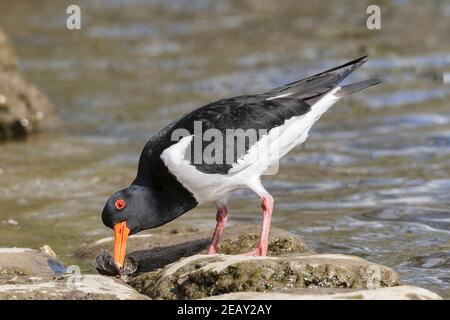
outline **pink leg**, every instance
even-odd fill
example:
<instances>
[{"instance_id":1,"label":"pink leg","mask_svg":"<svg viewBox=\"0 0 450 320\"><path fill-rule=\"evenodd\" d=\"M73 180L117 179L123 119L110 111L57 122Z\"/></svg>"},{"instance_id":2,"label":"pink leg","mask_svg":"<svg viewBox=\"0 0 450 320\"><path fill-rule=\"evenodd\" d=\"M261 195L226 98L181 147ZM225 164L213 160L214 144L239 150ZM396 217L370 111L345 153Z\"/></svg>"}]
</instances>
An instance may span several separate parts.
<instances>
[{"instance_id":1,"label":"pink leg","mask_svg":"<svg viewBox=\"0 0 450 320\"><path fill-rule=\"evenodd\" d=\"M223 231L224 227L226 223L228 214L228 210L226 206L222 206L224 207L217 207L216 222L216 226L211 243L208 248L208 254L215 254L217 249L218 244Z\"/></svg>"},{"instance_id":2,"label":"pink leg","mask_svg":"<svg viewBox=\"0 0 450 320\"><path fill-rule=\"evenodd\" d=\"M267 194L262 197L261 204L263 211L262 224L260 238L257 247L258 248L250 252L246 255L262 256L266 256L268 252L269 236L271 222L272 212L273 212L274 200L271 196Z\"/></svg>"}]
</instances>

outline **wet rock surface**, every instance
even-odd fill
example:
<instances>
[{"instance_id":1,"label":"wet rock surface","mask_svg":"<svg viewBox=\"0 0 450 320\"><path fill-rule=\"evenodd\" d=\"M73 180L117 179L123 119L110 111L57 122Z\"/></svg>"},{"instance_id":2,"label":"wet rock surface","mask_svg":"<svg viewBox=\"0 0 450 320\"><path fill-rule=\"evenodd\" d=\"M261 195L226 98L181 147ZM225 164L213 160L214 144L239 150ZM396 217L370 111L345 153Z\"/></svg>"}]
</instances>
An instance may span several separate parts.
<instances>
[{"instance_id":1,"label":"wet rock surface","mask_svg":"<svg viewBox=\"0 0 450 320\"><path fill-rule=\"evenodd\" d=\"M0 300L9 299L75 299L79 300L90 299L100 300L101 299L148 299L147 297L139 294L132 288L128 286L116 278L99 275L84 275L75 271L68 273L70 270L57 260L56 256L49 246L43 246L40 250L36 250L25 248L0 248Z\"/></svg>"},{"instance_id":2,"label":"wet rock surface","mask_svg":"<svg viewBox=\"0 0 450 320\"><path fill-rule=\"evenodd\" d=\"M202 229L178 225L162 228L153 232L130 237L127 244L128 258L132 259L138 264L137 273L146 272L161 268L184 257L190 256L200 253L205 253L210 242L213 230L209 229ZM248 252L255 248L257 244L260 230L260 226L254 225L238 225L225 228L222 239L218 248L218 253L234 255ZM303 240L296 235L273 227L270 234L269 255L274 256L296 253L304 253L309 250ZM113 237L98 240L94 243L85 246L76 251L75 255L93 264L98 253L102 250L112 250L113 246ZM105 274L110 274L111 268L105 266Z\"/></svg>"},{"instance_id":3,"label":"wet rock surface","mask_svg":"<svg viewBox=\"0 0 450 320\"><path fill-rule=\"evenodd\" d=\"M57 125L58 119L55 114L54 107L49 100L46 95L41 92L34 86L27 82L18 70L17 63L13 50L7 37L4 32L0 28L0 139L22 136L36 131L44 127Z\"/></svg>"},{"instance_id":4,"label":"wet rock surface","mask_svg":"<svg viewBox=\"0 0 450 320\"><path fill-rule=\"evenodd\" d=\"M53 256L44 251L30 249L28 248L0 248L0 276L15 275L56 275L65 273L66 268L63 264L56 260L55 256Z\"/></svg>"},{"instance_id":5,"label":"wet rock surface","mask_svg":"<svg viewBox=\"0 0 450 320\"><path fill-rule=\"evenodd\" d=\"M256 248L258 242L261 226L257 225L237 225L224 230L223 240L219 244L218 249L218 253L231 255L242 254L249 252ZM309 251L308 247L300 237L287 231L272 227L270 233L269 251L268 256L276 256L295 253L305 253ZM202 253L206 253L205 249Z\"/></svg>"},{"instance_id":6,"label":"wet rock surface","mask_svg":"<svg viewBox=\"0 0 450 320\"><path fill-rule=\"evenodd\" d=\"M52 299L63 300L106 300L149 299L138 293L132 288L126 285L117 279L100 275L83 275L79 276L73 275L62 275L60 276L16 276L11 278L0 277L0 300L10 299L14 300L18 299L22 300L35 299L54 300Z\"/></svg>"},{"instance_id":7,"label":"wet rock surface","mask_svg":"<svg viewBox=\"0 0 450 320\"><path fill-rule=\"evenodd\" d=\"M196 299L233 292L249 291L256 292L281 292L295 288L325 288L348 289L363 289L396 286L400 284L399 276L391 269L354 256L330 254L306 254L302 255L292 254L278 257L255 257L240 255L197 255L186 258L167 266L161 270L142 274L133 278L130 283L134 287L140 292L152 298L167 299Z\"/></svg>"},{"instance_id":8,"label":"wet rock surface","mask_svg":"<svg viewBox=\"0 0 450 320\"><path fill-rule=\"evenodd\" d=\"M395 286L397 287L380 288L376 290L363 290L341 289L297 289L286 292L279 292L275 293L271 292L239 292L220 295L207 298L205 299L220 300L442 300L440 296L426 289L413 286Z\"/></svg>"}]
</instances>

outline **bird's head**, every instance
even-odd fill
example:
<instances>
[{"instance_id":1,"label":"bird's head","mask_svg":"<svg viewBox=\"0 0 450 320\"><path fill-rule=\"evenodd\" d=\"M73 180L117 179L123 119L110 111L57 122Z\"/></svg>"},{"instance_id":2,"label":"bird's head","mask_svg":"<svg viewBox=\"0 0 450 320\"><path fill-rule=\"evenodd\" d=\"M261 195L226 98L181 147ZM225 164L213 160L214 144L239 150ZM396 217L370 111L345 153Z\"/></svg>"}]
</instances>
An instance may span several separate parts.
<instances>
[{"instance_id":1,"label":"bird's head","mask_svg":"<svg viewBox=\"0 0 450 320\"><path fill-rule=\"evenodd\" d=\"M128 236L143 230L153 228L159 225L157 215L156 202L153 196L151 189L147 187L135 185L131 185L130 187L116 192L110 196L102 212L102 221L108 227L114 230L114 259L116 264L121 268L123 267L126 253L126 245Z\"/></svg>"}]
</instances>

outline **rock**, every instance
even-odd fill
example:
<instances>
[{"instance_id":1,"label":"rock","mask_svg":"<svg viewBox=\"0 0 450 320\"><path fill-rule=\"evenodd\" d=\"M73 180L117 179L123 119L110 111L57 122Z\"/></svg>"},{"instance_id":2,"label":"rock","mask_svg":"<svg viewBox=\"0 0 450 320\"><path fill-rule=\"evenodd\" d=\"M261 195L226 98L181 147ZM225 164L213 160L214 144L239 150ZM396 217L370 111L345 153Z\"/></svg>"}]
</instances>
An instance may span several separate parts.
<instances>
[{"instance_id":1,"label":"rock","mask_svg":"<svg viewBox=\"0 0 450 320\"><path fill-rule=\"evenodd\" d=\"M67 299L74 300L102 300L106 299L110 300L145 299L149 298L140 294L133 289L114 278L97 275L64 275L62 276L44 276L40 277L20 276L7 280L0 278L0 300L12 299L29 300L27 299L63 300Z\"/></svg>"},{"instance_id":2,"label":"rock","mask_svg":"<svg viewBox=\"0 0 450 320\"><path fill-rule=\"evenodd\" d=\"M53 126L58 123L58 118L54 111L54 107L50 102L48 98L35 87L27 82L23 77L18 70L15 56L13 51L6 36L0 28L0 139L24 135L38 130L43 127Z\"/></svg>"},{"instance_id":3,"label":"rock","mask_svg":"<svg viewBox=\"0 0 450 320\"><path fill-rule=\"evenodd\" d=\"M182 259L165 267L164 269L139 275L131 279L130 284L140 292L152 298L171 299L196 299L233 292L248 291L265 292L263 291L280 292L295 288L323 288L362 289L395 286L400 284L398 275L390 268L370 262L359 257L335 254L292 254L275 257L255 257L239 255L234 256L224 255L197 255Z\"/></svg>"},{"instance_id":4,"label":"rock","mask_svg":"<svg viewBox=\"0 0 450 320\"><path fill-rule=\"evenodd\" d=\"M0 248L0 300L9 299L149 299L117 279L98 275L82 275L78 269L73 269L67 268L62 264L56 260L53 250L48 246L44 245L41 250L34 250L26 248ZM66 274L66 270L71 270L75 272Z\"/></svg>"},{"instance_id":5,"label":"rock","mask_svg":"<svg viewBox=\"0 0 450 320\"><path fill-rule=\"evenodd\" d=\"M42 251L34 250L26 248L0 248L0 276L15 275L54 275L63 274L66 269L64 265L56 260L53 256L49 255Z\"/></svg>"},{"instance_id":6,"label":"rock","mask_svg":"<svg viewBox=\"0 0 450 320\"><path fill-rule=\"evenodd\" d=\"M219 300L443 300L440 296L426 289L413 286L405 286L388 287L371 290L333 289L296 289L286 293L277 292L277 293L269 292L240 292L232 293L209 297L204 299Z\"/></svg>"},{"instance_id":7,"label":"rock","mask_svg":"<svg viewBox=\"0 0 450 320\"><path fill-rule=\"evenodd\" d=\"M189 227L181 225L174 225L153 230L151 233L144 233L129 237L127 245L128 256L132 258L137 262L138 266L137 272L146 272L161 268L184 257L190 256L200 253L205 253L213 233L213 229L202 229ZM252 225L238 225L225 228L222 239L217 252L229 254L238 254L250 251L256 247L260 230L260 226ZM270 235L269 255L278 255L294 253L304 253L308 251L306 244L297 236L288 232L272 227ZM112 250L113 246L113 237L98 240L94 244L89 244L79 249L75 253L76 256L93 264L98 253L102 250Z\"/></svg>"},{"instance_id":8,"label":"rock","mask_svg":"<svg viewBox=\"0 0 450 320\"><path fill-rule=\"evenodd\" d=\"M56 258L56 254L50 246L45 244L46 245L44 245L40 247L39 246L39 251L48 255L54 258Z\"/></svg>"}]
</instances>

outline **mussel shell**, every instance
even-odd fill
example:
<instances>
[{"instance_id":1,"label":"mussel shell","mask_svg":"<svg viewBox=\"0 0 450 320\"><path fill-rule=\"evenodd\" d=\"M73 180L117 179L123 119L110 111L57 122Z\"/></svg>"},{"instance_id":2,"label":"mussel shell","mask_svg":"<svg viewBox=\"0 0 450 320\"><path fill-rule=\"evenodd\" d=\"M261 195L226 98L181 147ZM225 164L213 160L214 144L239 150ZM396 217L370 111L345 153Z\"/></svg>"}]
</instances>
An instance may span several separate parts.
<instances>
[{"instance_id":1,"label":"mussel shell","mask_svg":"<svg viewBox=\"0 0 450 320\"><path fill-rule=\"evenodd\" d=\"M96 260L96 268L99 273L103 275L113 276L118 275L127 275L132 274L137 271L138 265L137 261L131 257L125 257L124 267L120 270L115 263L113 258L109 252L105 250L101 250L99 254L97 255Z\"/></svg>"}]
</instances>

